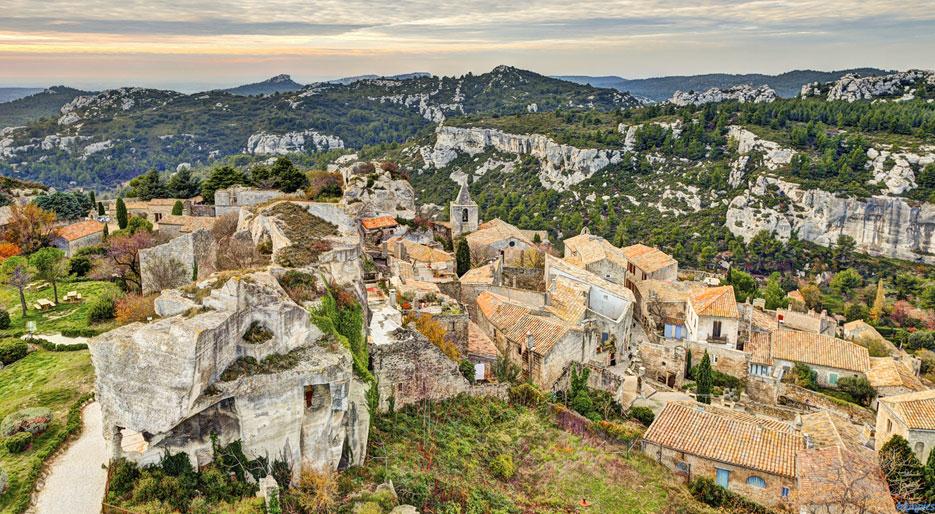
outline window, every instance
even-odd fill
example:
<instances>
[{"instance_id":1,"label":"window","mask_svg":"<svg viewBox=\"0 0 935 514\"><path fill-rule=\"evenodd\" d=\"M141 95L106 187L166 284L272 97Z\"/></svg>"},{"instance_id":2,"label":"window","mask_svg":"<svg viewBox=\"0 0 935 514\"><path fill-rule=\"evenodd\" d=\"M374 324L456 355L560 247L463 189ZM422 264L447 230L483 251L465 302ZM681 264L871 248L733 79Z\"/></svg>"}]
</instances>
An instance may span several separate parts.
<instances>
[{"instance_id":1,"label":"window","mask_svg":"<svg viewBox=\"0 0 935 514\"><path fill-rule=\"evenodd\" d=\"M784 486L784 487L781 488L781 497L786 498L789 496L789 488Z\"/></svg>"},{"instance_id":2,"label":"window","mask_svg":"<svg viewBox=\"0 0 935 514\"><path fill-rule=\"evenodd\" d=\"M712 337L716 338L720 338L721 336L722 322L720 321L713 321L712 333Z\"/></svg>"},{"instance_id":3,"label":"window","mask_svg":"<svg viewBox=\"0 0 935 514\"><path fill-rule=\"evenodd\" d=\"M766 483L764 479L758 476L751 476L746 480L747 485L758 488L766 488Z\"/></svg>"},{"instance_id":4,"label":"window","mask_svg":"<svg viewBox=\"0 0 935 514\"><path fill-rule=\"evenodd\" d=\"M893 420L889 419L887 421L887 430L886 428L887 433L892 432L892 421Z\"/></svg>"},{"instance_id":5,"label":"window","mask_svg":"<svg viewBox=\"0 0 935 514\"><path fill-rule=\"evenodd\" d=\"M718 468L716 468L716 483L722 487L727 488L729 483L729 477L730 473L729 470Z\"/></svg>"},{"instance_id":6,"label":"window","mask_svg":"<svg viewBox=\"0 0 935 514\"><path fill-rule=\"evenodd\" d=\"M678 461L676 464L676 468L677 472L686 473L690 472L689 471L689 467L687 463L683 461Z\"/></svg>"},{"instance_id":7,"label":"window","mask_svg":"<svg viewBox=\"0 0 935 514\"><path fill-rule=\"evenodd\" d=\"M836 385L838 380L838 375L835 373L829 373L829 383L832 385Z\"/></svg>"},{"instance_id":8,"label":"window","mask_svg":"<svg viewBox=\"0 0 935 514\"><path fill-rule=\"evenodd\" d=\"M510 241L509 244L510 247L514 247L516 246L516 242L514 241Z\"/></svg>"},{"instance_id":9,"label":"window","mask_svg":"<svg viewBox=\"0 0 935 514\"><path fill-rule=\"evenodd\" d=\"M465 223L469 221L469 213L468 209L463 209L462 212L462 222L466 222Z\"/></svg>"}]
</instances>

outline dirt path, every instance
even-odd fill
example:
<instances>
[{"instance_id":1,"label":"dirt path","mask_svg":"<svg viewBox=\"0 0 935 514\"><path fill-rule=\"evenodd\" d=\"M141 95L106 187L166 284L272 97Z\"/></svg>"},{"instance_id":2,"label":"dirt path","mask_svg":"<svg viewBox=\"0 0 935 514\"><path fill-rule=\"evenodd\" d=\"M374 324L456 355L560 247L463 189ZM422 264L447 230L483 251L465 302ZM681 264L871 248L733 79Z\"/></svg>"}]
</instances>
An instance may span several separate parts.
<instances>
[{"instance_id":1,"label":"dirt path","mask_svg":"<svg viewBox=\"0 0 935 514\"><path fill-rule=\"evenodd\" d=\"M34 512L45 514L91 514L100 513L106 479L106 471L102 466L106 460L105 442L102 435L102 419L100 406L96 401L84 407L82 412L83 428L80 437L71 444L52 464L49 473L38 491Z\"/></svg>"}]
</instances>

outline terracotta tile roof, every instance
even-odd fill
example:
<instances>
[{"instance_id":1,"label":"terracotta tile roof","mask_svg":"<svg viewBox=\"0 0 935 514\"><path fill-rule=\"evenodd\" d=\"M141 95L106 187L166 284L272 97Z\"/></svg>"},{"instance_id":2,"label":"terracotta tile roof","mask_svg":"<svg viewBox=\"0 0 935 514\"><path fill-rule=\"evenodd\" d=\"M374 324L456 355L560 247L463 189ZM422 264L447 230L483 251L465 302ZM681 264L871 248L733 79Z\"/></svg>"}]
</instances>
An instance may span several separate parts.
<instances>
[{"instance_id":1,"label":"terracotta tile roof","mask_svg":"<svg viewBox=\"0 0 935 514\"><path fill-rule=\"evenodd\" d=\"M802 294L798 289L788 292L786 296L791 300L804 304L805 302L804 296Z\"/></svg>"},{"instance_id":2,"label":"terracotta tile roof","mask_svg":"<svg viewBox=\"0 0 935 514\"><path fill-rule=\"evenodd\" d=\"M690 297L690 302L697 315L702 316L709 316L731 318L738 318L739 314L733 288L732 286L720 286L706 289L695 294Z\"/></svg>"},{"instance_id":3,"label":"terracotta tile roof","mask_svg":"<svg viewBox=\"0 0 935 514\"><path fill-rule=\"evenodd\" d=\"M625 268L628 262L624 253L621 249L614 246L603 238L595 235L587 234L582 234L565 240L565 260L579 266L585 266L592 263L606 260Z\"/></svg>"},{"instance_id":4,"label":"terracotta tile roof","mask_svg":"<svg viewBox=\"0 0 935 514\"><path fill-rule=\"evenodd\" d=\"M777 430L779 422L765 420L727 409L702 404L669 402L644 435L645 440L655 444L708 459L790 478L795 477L795 459L797 451L804 448L804 439L790 430Z\"/></svg>"},{"instance_id":5,"label":"terracotta tile roof","mask_svg":"<svg viewBox=\"0 0 935 514\"><path fill-rule=\"evenodd\" d=\"M103 231L104 224L93 220L86 220L61 227L57 231L59 236L67 241L74 241L91 235Z\"/></svg>"},{"instance_id":6,"label":"terracotta tile roof","mask_svg":"<svg viewBox=\"0 0 935 514\"><path fill-rule=\"evenodd\" d=\"M803 512L835 512L841 514L889 514L897 511L889 491L887 483L872 451L848 449L840 446L831 447L800 450L796 456L796 465L798 473L798 502Z\"/></svg>"},{"instance_id":7,"label":"terracotta tile roof","mask_svg":"<svg viewBox=\"0 0 935 514\"><path fill-rule=\"evenodd\" d=\"M399 226L395 218L391 216L378 216L380 217L367 218L361 219L361 225L367 230L372 230L392 227Z\"/></svg>"},{"instance_id":8,"label":"terracotta tile roof","mask_svg":"<svg viewBox=\"0 0 935 514\"><path fill-rule=\"evenodd\" d=\"M553 286L549 293L549 298L550 304L545 308L550 312L567 322L576 323L584 319L587 308L587 298L590 288L583 284L576 282L564 277L560 277L553 282Z\"/></svg>"},{"instance_id":9,"label":"terracotta tile roof","mask_svg":"<svg viewBox=\"0 0 935 514\"><path fill-rule=\"evenodd\" d=\"M813 333L787 330L778 330L771 333L770 346L770 356L773 360L777 359L865 373L870 370L869 355L867 349L859 345L833 337Z\"/></svg>"},{"instance_id":10,"label":"terracotta tile roof","mask_svg":"<svg viewBox=\"0 0 935 514\"><path fill-rule=\"evenodd\" d=\"M495 358L499 356L499 352L496 346L486 334L473 321L469 321L468 328L468 354L480 357Z\"/></svg>"},{"instance_id":11,"label":"terracotta tile roof","mask_svg":"<svg viewBox=\"0 0 935 514\"><path fill-rule=\"evenodd\" d=\"M750 338L743 350L751 356L751 362L755 363L771 365L770 352L770 333L765 333L755 332L751 334Z\"/></svg>"},{"instance_id":12,"label":"terracotta tile roof","mask_svg":"<svg viewBox=\"0 0 935 514\"><path fill-rule=\"evenodd\" d=\"M463 275L461 276L459 280L461 284L492 284L493 280L493 264L490 263L483 266L471 269Z\"/></svg>"},{"instance_id":13,"label":"terracotta tile roof","mask_svg":"<svg viewBox=\"0 0 935 514\"><path fill-rule=\"evenodd\" d=\"M531 246L533 244L520 229L497 218L495 218L480 225L476 231L472 232L465 237L471 246L482 245L489 245L507 239L513 238L521 241Z\"/></svg>"},{"instance_id":14,"label":"terracotta tile roof","mask_svg":"<svg viewBox=\"0 0 935 514\"><path fill-rule=\"evenodd\" d=\"M661 302L666 303L687 302L691 296L705 290L708 286L701 282L693 281L670 281L651 279L635 282L636 287L644 301L648 301L651 295L655 295L656 299Z\"/></svg>"},{"instance_id":15,"label":"terracotta tile roof","mask_svg":"<svg viewBox=\"0 0 935 514\"><path fill-rule=\"evenodd\" d=\"M397 237L389 239L386 243L387 252L399 258L398 247L400 243L404 246L408 260L431 263L454 261L454 256L444 251L415 242Z\"/></svg>"},{"instance_id":16,"label":"terracotta tile roof","mask_svg":"<svg viewBox=\"0 0 935 514\"><path fill-rule=\"evenodd\" d=\"M552 274L555 269L560 273L554 273L555 276L562 275L566 275L576 281L603 289L626 301L635 302L635 298L632 291L622 285L611 282L593 273L546 253L545 258L546 263L545 266ZM546 277L547 283L550 278Z\"/></svg>"},{"instance_id":17,"label":"terracotta tile roof","mask_svg":"<svg viewBox=\"0 0 935 514\"><path fill-rule=\"evenodd\" d=\"M778 325L773 315L772 315L765 311L751 307L752 312L751 319L753 327L762 331L769 332L778 329Z\"/></svg>"},{"instance_id":18,"label":"terracotta tile roof","mask_svg":"<svg viewBox=\"0 0 935 514\"><path fill-rule=\"evenodd\" d=\"M635 244L621 249L627 260L646 273L651 273L669 266L678 264L674 258L658 249L641 244Z\"/></svg>"},{"instance_id":19,"label":"terracotta tile roof","mask_svg":"<svg viewBox=\"0 0 935 514\"><path fill-rule=\"evenodd\" d=\"M914 391L920 391L926 388L903 361L897 361L891 357L870 357L870 370L865 374L871 385L876 388L883 387L902 387Z\"/></svg>"},{"instance_id":20,"label":"terracotta tile roof","mask_svg":"<svg viewBox=\"0 0 935 514\"><path fill-rule=\"evenodd\" d=\"M200 229L211 230L214 226L218 219L217 217L201 216L171 215L164 215L156 225L171 225L180 227L180 232L193 232Z\"/></svg>"},{"instance_id":21,"label":"terracotta tile roof","mask_svg":"<svg viewBox=\"0 0 935 514\"><path fill-rule=\"evenodd\" d=\"M580 332L580 329L558 318L533 313L529 308L512 302L502 296L486 291L478 295L477 302L478 308L487 320L510 340L525 345L527 333L532 334L535 345L534 353L543 356L547 355L558 341L564 338L570 331Z\"/></svg>"},{"instance_id":22,"label":"terracotta tile roof","mask_svg":"<svg viewBox=\"0 0 935 514\"><path fill-rule=\"evenodd\" d=\"M925 390L921 391L885 397L879 399L880 404L884 404L894 411L910 429L929 430L935 430L935 390Z\"/></svg>"},{"instance_id":23,"label":"terracotta tile roof","mask_svg":"<svg viewBox=\"0 0 935 514\"><path fill-rule=\"evenodd\" d=\"M821 448L833 446L840 446L855 449L868 449L860 443L865 439L860 428L843 416L828 410L818 412L801 415L802 425L801 431L808 437L814 447Z\"/></svg>"}]
</instances>

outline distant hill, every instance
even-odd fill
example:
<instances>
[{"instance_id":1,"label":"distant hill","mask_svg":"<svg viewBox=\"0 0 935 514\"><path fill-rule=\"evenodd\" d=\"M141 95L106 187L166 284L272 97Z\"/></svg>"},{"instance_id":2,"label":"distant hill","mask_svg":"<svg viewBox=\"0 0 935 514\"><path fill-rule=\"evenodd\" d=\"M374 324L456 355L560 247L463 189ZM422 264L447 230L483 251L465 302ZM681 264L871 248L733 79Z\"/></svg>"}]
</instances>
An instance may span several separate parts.
<instances>
[{"instance_id":1,"label":"distant hill","mask_svg":"<svg viewBox=\"0 0 935 514\"><path fill-rule=\"evenodd\" d=\"M9 87L8 87L0 87L0 103L8 102L32 95L42 91L42 88Z\"/></svg>"},{"instance_id":2,"label":"distant hill","mask_svg":"<svg viewBox=\"0 0 935 514\"><path fill-rule=\"evenodd\" d=\"M289 75L285 74L281 74L261 82L243 85L237 87L223 90L226 92L241 96L246 96L269 95L297 91L302 89L303 85L293 81Z\"/></svg>"},{"instance_id":3,"label":"distant hill","mask_svg":"<svg viewBox=\"0 0 935 514\"><path fill-rule=\"evenodd\" d=\"M45 117L58 117L62 106L70 102L77 96L92 94L88 92L63 86L55 86L31 95L6 102L0 103L0 128L15 126L26 125Z\"/></svg>"},{"instance_id":4,"label":"distant hill","mask_svg":"<svg viewBox=\"0 0 935 514\"><path fill-rule=\"evenodd\" d=\"M747 83L753 86L767 85L774 89L781 97L794 97L799 94L802 85L813 82L832 82L846 74L852 73L860 75L880 75L889 73L888 71L874 68L856 68L828 72L809 70L795 70L777 75L755 74L709 74L685 76L671 76L641 79L626 79L616 76L561 76L557 77L568 81L600 87L612 88L655 101L664 101L669 99L676 90L689 91L701 91L714 87L723 88Z\"/></svg>"},{"instance_id":5,"label":"distant hill","mask_svg":"<svg viewBox=\"0 0 935 514\"><path fill-rule=\"evenodd\" d=\"M410 72L412 73L407 73L388 76L382 76L374 74L361 75L341 78L328 81L326 83L335 84L347 85L364 80L372 80L382 78L397 80L406 80L431 77L433 74L426 72Z\"/></svg>"}]
</instances>

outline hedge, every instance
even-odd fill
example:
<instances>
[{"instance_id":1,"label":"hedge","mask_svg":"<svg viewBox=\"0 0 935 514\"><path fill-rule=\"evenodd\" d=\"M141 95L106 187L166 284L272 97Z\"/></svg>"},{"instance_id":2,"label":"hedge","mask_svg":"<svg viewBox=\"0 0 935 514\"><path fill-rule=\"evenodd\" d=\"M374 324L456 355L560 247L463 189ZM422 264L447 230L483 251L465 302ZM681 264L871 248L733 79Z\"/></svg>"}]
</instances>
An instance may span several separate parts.
<instances>
[{"instance_id":1,"label":"hedge","mask_svg":"<svg viewBox=\"0 0 935 514\"><path fill-rule=\"evenodd\" d=\"M84 343L68 344L57 344L41 338L30 338L30 342L39 346L44 350L52 352L65 352L85 350L88 349L88 345Z\"/></svg>"},{"instance_id":2,"label":"hedge","mask_svg":"<svg viewBox=\"0 0 935 514\"><path fill-rule=\"evenodd\" d=\"M0 341L0 364L5 365L9 365L25 357L28 352L28 346L23 340L13 339L12 340Z\"/></svg>"},{"instance_id":3,"label":"hedge","mask_svg":"<svg viewBox=\"0 0 935 514\"><path fill-rule=\"evenodd\" d=\"M16 454L24 452L29 446L32 440L32 434L29 432L19 432L3 440L4 446L10 454Z\"/></svg>"}]
</instances>

